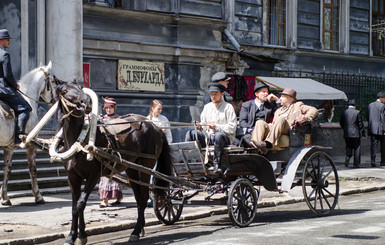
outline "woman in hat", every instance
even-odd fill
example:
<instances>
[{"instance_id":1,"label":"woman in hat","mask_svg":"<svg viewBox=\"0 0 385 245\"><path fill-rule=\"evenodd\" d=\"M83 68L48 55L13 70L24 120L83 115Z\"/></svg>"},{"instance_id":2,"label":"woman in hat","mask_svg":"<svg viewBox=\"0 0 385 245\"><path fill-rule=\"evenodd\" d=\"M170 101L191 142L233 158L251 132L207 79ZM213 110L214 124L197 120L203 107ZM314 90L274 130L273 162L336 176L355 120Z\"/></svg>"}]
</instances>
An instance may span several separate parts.
<instances>
[{"instance_id":1,"label":"woman in hat","mask_svg":"<svg viewBox=\"0 0 385 245\"><path fill-rule=\"evenodd\" d=\"M100 208L111 206L109 203L109 199L116 198L116 201L111 205L116 205L120 204L123 197L122 190L122 186L119 184L111 180L110 178L102 176L100 179L99 186L99 191L98 191L100 198L102 201L100 204ZM103 120L108 120L120 117L116 113L117 105L114 98L108 98L108 97L103 99L104 101L104 105L102 109L106 111L106 115L103 116Z\"/></svg>"}]
</instances>

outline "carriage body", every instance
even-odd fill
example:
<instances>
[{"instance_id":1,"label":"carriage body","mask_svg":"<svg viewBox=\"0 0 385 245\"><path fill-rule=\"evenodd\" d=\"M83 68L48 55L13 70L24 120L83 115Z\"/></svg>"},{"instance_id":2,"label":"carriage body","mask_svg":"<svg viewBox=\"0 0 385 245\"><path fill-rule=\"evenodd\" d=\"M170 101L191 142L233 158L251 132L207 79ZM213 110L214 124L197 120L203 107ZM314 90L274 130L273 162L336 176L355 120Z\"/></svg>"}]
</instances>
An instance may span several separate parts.
<instances>
[{"instance_id":1,"label":"carriage body","mask_svg":"<svg viewBox=\"0 0 385 245\"><path fill-rule=\"evenodd\" d=\"M229 216L235 225L242 226L248 226L254 219L256 214L258 197L262 186L266 191L287 192L297 186L302 187L304 199L309 207L317 216L329 215L337 205L339 192L339 184L338 175L335 165L329 155L325 151L331 147L308 145L306 141L311 131L311 125L305 125L292 130L290 134L290 146L280 151L272 151L264 156L254 152L255 150L231 145L225 148L222 160L222 165L227 170L220 176L207 170L213 149L209 147L202 149L197 141L175 143L169 144L172 152L174 172L177 177L186 179L192 182L199 182L203 187L194 191L191 195L182 193L192 191L177 187L173 189L172 184L168 194L168 200L155 200L155 212L160 220L166 224L171 224L178 220L184 204L199 192L207 191L206 201L217 201L211 197L218 193L225 193L226 197L219 200L223 203L227 203Z\"/></svg>"}]
</instances>

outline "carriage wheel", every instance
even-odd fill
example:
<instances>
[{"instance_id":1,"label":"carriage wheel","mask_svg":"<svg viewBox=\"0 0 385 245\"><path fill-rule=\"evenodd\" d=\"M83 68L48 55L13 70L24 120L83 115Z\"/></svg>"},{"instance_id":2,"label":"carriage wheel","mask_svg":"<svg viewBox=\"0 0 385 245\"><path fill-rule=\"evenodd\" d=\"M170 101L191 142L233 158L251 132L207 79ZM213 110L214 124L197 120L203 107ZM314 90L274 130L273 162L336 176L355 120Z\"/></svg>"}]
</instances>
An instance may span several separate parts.
<instances>
[{"instance_id":1,"label":"carriage wheel","mask_svg":"<svg viewBox=\"0 0 385 245\"><path fill-rule=\"evenodd\" d=\"M154 193L154 211L158 219L163 223L167 225L171 225L175 223L180 217L182 213L183 207L183 192L180 190L175 190L171 189L160 194L157 192Z\"/></svg>"},{"instance_id":2,"label":"carriage wheel","mask_svg":"<svg viewBox=\"0 0 385 245\"><path fill-rule=\"evenodd\" d=\"M315 152L310 156L305 165L302 177L302 187L305 200L309 208L318 216L325 216L330 214L334 209L338 203L339 189L339 183L338 174L335 165L331 159L330 156L323 152Z\"/></svg>"},{"instance_id":3,"label":"carriage wheel","mask_svg":"<svg viewBox=\"0 0 385 245\"><path fill-rule=\"evenodd\" d=\"M254 219L256 215L257 209L257 205L258 197L254 188L251 182L247 179L239 178L232 183L228 195L228 200L227 204L228 208L228 213L230 218L234 224L240 227L245 227L249 225Z\"/></svg>"}]
</instances>

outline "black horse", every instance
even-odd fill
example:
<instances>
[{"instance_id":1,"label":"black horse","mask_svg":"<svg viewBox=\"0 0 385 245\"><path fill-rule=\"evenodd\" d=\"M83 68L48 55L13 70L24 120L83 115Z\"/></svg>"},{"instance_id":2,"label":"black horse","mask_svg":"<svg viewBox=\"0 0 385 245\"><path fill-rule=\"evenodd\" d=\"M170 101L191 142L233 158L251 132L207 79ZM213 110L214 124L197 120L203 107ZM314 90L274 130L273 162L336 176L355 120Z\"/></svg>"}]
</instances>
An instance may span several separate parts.
<instances>
[{"instance_id":1,"label":"black horse","mask_svg":"<svg viewBox=\"0 0 385 245\"><path fill-rule=\"evenodd\" d=\"M151 169L155 166L157 160L157 171L169 175L171 174L171 159L170 150L164 133L150 122L146 121L145 117L138 115L130 115L124 119L127 121L126 129L122 130L115 136L106 136L98 127L96 135L95 146L99 148L107 148L108 144L118 146L117 151L122 150L120 156L125 160L136 163ZM80 152L64 164L68 174L68 181L72 195L72 224L70 233L65 242L73 245L77 237L84 245L87 241L87 235L85 231L84 212L85 207L90 194L99 180L100 175L107 176L112 173L100 163L103 159L97 157L90 161L86 161L86 153ZM59 111L60 124L63 129L63 138L65 150L69 149L76 141L82 129L86 113L88 113L91 107L91 99L76 82L67 82L57 81L59 85L56 90L57 98L60 98ZM130 237L130 241L138 240L140 234L143 230L145 225L145 220L144 213L149 196L149 187L134 182L135 180L146 183L150 183L150 175L126 167L118 163L114 168L120 172L125 171L127 175L137 203L138 215L137 222L133 231ZM155 156L153 158L133 156L127 152L141 153ZM169 183L156 179L155 184L165 186ZM81 190L82 180L86 180L83 191Z\"/></svg>"}]
</instances>

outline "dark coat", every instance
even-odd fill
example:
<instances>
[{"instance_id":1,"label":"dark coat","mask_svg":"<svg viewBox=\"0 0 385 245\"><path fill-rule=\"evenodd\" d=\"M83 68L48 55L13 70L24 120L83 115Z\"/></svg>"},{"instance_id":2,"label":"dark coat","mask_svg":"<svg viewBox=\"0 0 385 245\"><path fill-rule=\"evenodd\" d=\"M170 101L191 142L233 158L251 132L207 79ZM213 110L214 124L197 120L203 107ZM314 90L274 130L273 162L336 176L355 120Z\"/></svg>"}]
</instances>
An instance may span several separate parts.
<instances>
[{"instance_id":1,"label":"dark coat","mask_svg":"<svg viewBox=\"0 0 385 245\"><path fill-rule=\"evenodd\" d=\"M17 83L13 75L11 66L10 57L9 53L5 51L1 46L0 49L0 95L3 94L12 95L18 92L16 90L17 88Z\"/></svg>"},{"instance_id":2,"label":"dark coat","mask_svg":"<svg viewBox=\"0 0 385 245\"><path fill-rule=\"evenodd\" d=\"M384 135L385 130L384 111L384 104L377 100L377 101L373 102L369 104L367 113L368 127L368 134L371 135Z\"/></svg>"},{"instance_id":3,"label":"dark coat","mask_svg":"<svg viewBox=\"0 0 385 245\"><path fill-rule=\"evenodd\" d=\"M240 127L250 129L254 129L255 123L255 116L257 108L256 103L255 105L255 100L249 100L251 101L244 102L242 105L239 116L239 123ZM268 101L267 101L263 104L264 106L265 118L264 118L267 123L271 122L274 116L274 113L276 109L276 106L272 103Z\"/></svg>"},{"instance_id":4,"label":"dark coat","mask_svg":"<svg viewBox=\"0 0 385 245\"><path fill-rule=\"evenodd\" d=\"M353 108L347 108L341 115L340 120L340 124L343 129L344 133L344 138L360 138L363 136L365 136L365 132L361 114L360 111Z\"/></svg>"}]
</instances>

